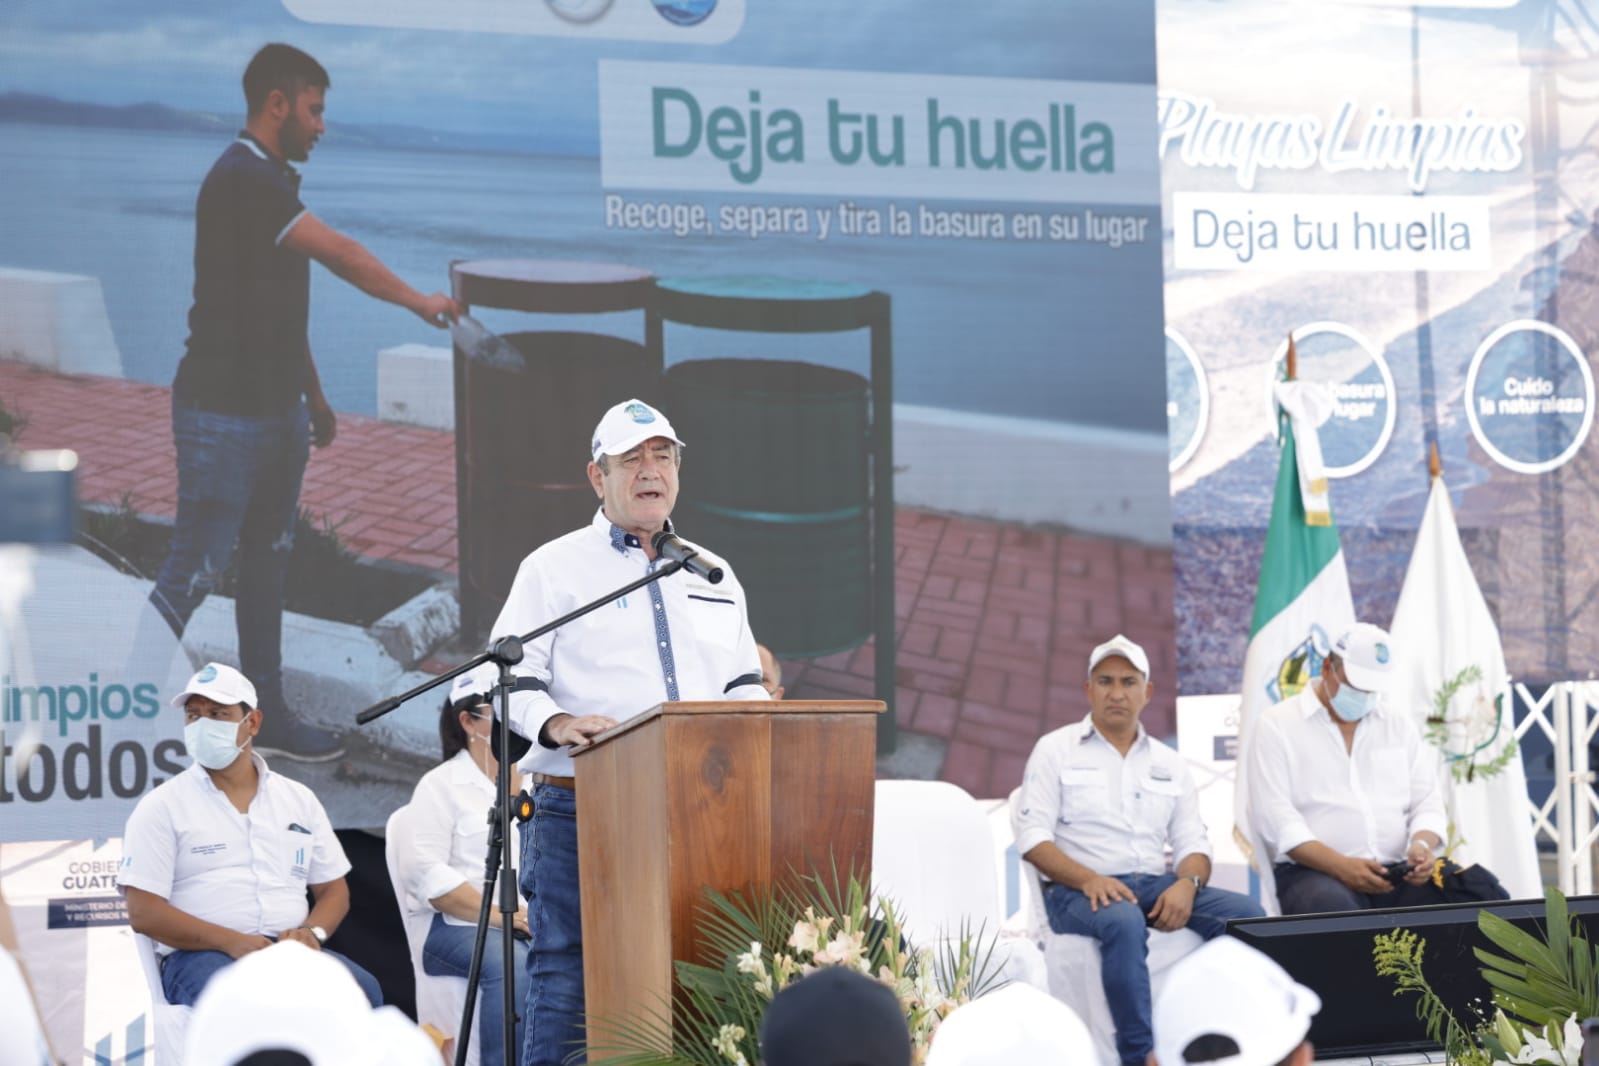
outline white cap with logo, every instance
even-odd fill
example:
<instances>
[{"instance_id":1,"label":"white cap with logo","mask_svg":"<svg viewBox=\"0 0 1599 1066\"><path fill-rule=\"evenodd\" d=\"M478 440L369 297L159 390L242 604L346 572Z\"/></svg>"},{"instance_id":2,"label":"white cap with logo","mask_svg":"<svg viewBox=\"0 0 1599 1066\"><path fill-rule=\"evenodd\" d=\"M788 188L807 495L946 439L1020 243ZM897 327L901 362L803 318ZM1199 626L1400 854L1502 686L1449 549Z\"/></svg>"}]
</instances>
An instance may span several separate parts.
<instances>
[{"instance_id":1,"label":"white cap with logo","mask_svg":"<svg viewBox=\"0 0 1599 1066\"><path fill-rule=\"evenodd\" d=\"M655 437L666 437L682 447L684 443L677 435L664 414L638 399L632 399L614 406L605 413L595 429L591 445L591 457L597 461L601 455L613 456L622 454Z\"/></svg>"},{"instance_id":2,"label":"white cap with logo","mask_svg":"<svg viewBox=\"0 0 1599 1066\"><path fill-rule=\"evenodd\" d=\"M198 695L225 706L242 704L251 709L258 707L258 699L255 687L239 670L225 664L210 662L193 675L184 689L170 701L172 706L183 707L190 695Z\"/></svg>"},{"instance_id":3,"label":"white cap with logo","mask_svg":"<svg viewBox=\"0 0 1599 1066\"><path fill-rule=\"evenodd\" d=\"M457 676L451 686L448 699L452 707L472 699L473 706L489 701L498 678L498 667L493 663L485 663Z\"/></svg>"},{"instance_id":4,"label":"white cap with logo","mask_svg":"<svg viewBox=\"0 0 1599 1066\"><path fill-rule=\"evenodd\" d=\"M1276 1066L1305 1039L1312 1017L1322 1008L1317 993L1293 980L1281 966L1259 951L1230 936L1221 936L1205 944L1173 966L1153 1006L1152 1024L1159 1066L1187 1066L1183 1051L1197 1038L1209 1035L1225 1038L1238 1046L1237 1054L1208 1060L1203 1066Z\"/></svg>"},{"instance_id":5,"label":"white cap with logo","mask_svg":"<svg viewBox=\"0 0 1599 1066\"><path fill-rule=\"evenodd\" d=\"M1148 657L1143 648L1123 635L1117 635L1094 648L1090 655L1088 669L1089 676L1098 664L1105 659L1114 656L1123 657L1143 675L1146 681L1150 680L1150 674Z\"/></svg>"},{"instance_id":6,"label":"white cap with logo","mask_svg":"<svg viewBox=\"0 0 1599 1066\"><path fill-rule=\"evenodd\" d=\"M1367 623L1357 623L1335 641L1333 650L1342 660L1344 676L1354 688L1369 692L1383 690L1392 668L1392 657L1389 634L1380 627Z\"/></svg>"}]
</instances>

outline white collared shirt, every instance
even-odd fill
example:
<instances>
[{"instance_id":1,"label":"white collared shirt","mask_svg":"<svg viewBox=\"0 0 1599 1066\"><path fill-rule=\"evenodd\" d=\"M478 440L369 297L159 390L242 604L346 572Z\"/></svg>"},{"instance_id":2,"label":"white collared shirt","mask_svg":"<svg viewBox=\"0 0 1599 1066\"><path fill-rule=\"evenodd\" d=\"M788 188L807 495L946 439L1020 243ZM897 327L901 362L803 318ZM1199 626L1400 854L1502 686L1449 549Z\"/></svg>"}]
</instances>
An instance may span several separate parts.
<instances>
[{"instance_id":1,"label":"white collared shirt","mask_svg":"<svg viewBox=\"0 0 1599 1066\"><path fill-rule=\"evenodd\" d=\"M1412 835L1425 829L1447 839L1447 818L1438 781L1436 754L1424 743L1413 720L1382 702L1357 724L1351 749L1346 749L1341 732L1311 685L1294 697L1267 709L1253 728L1247 743L1247 777L1254 827L1274 862L1290 861L1287 853L1306 842L1317 841L1345 855L1391 863L1403 859Z\"/></svg>"},{"instance_id":2,"label":"white collared shirt","mask_svg":"<svg viewBox=\"0 0 1599 1066\"><path fill-rule=\"evenodd\" d=\"M466 883L481 891L489 836L488 813L494 802L494 780L486 775L467 749L425 773L416 785L411 801L413 833L412 883L406 886L418 903L426 903ZM508 862L516 869L520 835L513 827ZM445 923L460 925L475 924L444 913Z\"/></svg>"},{"instance_id":3,"label":"white collared shirt","mask_svg":"<svg viewBox=\"0 0 1599 1066\"><path fill-rule=\"evenodd\" d=\"M239 812L198 763L152 790L138 802L126 825L118 884L151 892L191 916L244 933L274 936L302 924L309 912L306 887L342 878L351 868L320 802L307 787L271 771L262 757L250 752L260 778L247 812ZM158 945L162 955L172 949Z\"/></svg>"},{"instance_id":4,"label":"white collared shirt","mask_svg":"<svg viewBox=\"0 0 1599 1066\"><path fill-rule=\"evenodd\" d=\"M755 641L748 624L744 591L728 566L723 581L714 585L683 570L596 610L524 646L524 658L513 670L524 686L510 695L511 726L535 744L519 766L523 771L572 776L574 763L566 749L545 749L536 740L545 722L556 713L607 715L621 722L666 701L766 700ZM651 572L655 568L636 539L613 526L600 509L590 525L545 544L523 559L505 605L492 628L493 637L525 634Z\"/></svg>"},{"instance_id":5,"label":"white collared shirt","mask_svg":"<svg viewBox=\"0 0 1599 1066\"><path fill-rule=\"evenodd\" d=\"M1212 855L1205 828L1199 814L1197 789L1181 756L1171 747L1148 736L1142 726L1125 757L1094 728L1091 716L1042 736L1028 760L1023 784L1016 845L1022 855L1043 842L1052 842L1070 858L1102 875L1167 872L1166 847L1171 846L1174 866L1189 854Z\"/></svg>"}]
</instances>

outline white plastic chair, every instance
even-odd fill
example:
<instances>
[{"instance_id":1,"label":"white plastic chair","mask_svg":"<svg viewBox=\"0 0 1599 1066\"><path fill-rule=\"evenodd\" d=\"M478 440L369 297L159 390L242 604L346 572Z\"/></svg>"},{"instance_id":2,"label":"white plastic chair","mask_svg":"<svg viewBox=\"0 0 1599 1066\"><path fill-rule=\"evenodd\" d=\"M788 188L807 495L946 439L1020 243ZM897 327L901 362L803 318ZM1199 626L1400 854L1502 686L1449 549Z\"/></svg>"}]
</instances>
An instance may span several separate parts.
<instances>
[{"instance_id":1,"label":"white plastic chair","mask_svg":"<svg viewBox=\"0 0 1599 1066\"><path fill-rule=\"evenodd\" d=\"M914 780L885 780L876 782L872 868L872 891L893 900L903 917L905 936L915 945L939 950L942 944L958 940L963 927L995 944L991 961L1001 979L1049 990L1042 953L1034 939L1006 931L992 836L984 808L965 791L947 782Z\"/></svg>"},{"instance_id":2,"label":"white plastic chair","mask_svg":"<svg viewBox=\"0 0 1599 1066\"><path fill-rule=\"evenodd\" d=\"M1032 863L1022 859L1024 910L1031 914L1034 937L1042 948L1050 993L1071 1007L1088 1028L1102 1066L1117 1066L1119 1059L1115 1046L1115 1028L1102 982L1099 943L1091 936L1056 933L1049 924L1042 897L1043 876ZM1153 998L1157 997L1171 965L1203 944L1203 939L1195 931L1186 928L1170 932L1151 929L1148 935L1148 964ZM1012 791L1009 800L1014 833L1021 788Z\"/></svg>"},{"instance_id":3,"label":"white plastic chair","mask_svg":"<svg viewBox=\"0 0 1599 1066\"><path fill-rule=\"evenodd\" d=\"M156 1061L164 1066L178 1066L182 1063L186 1030L193 1007L172 1004L167 1001L161 979L159 962L155 942L147 936L130 930L150 994L151 1004L150 1014Z\"/></svg>"},{"instance_id":4,"label":"white plastic chair","mask_svg":"<svg viewBox=\"0 0 1599 1066\"><path fill-rule=\"evenodd\" d=\"M463 978L424 973L422 957L424 944L436 910L425 900L418 900L410 889L413 881L410 863L414 858L410 805L403 805L393 812L386 823L385 854L387 868L401 912L415 981L415 996L418 1025L431 1025L448 1037L443 1049L446 1061L453 1061L455 1037L459 1028L467 981ZM475 1027L466 1058L467 1066L479 1066L479 1041ZM477 1019L474 1006L474 1028Z\"/></svg>"}]
</instances>

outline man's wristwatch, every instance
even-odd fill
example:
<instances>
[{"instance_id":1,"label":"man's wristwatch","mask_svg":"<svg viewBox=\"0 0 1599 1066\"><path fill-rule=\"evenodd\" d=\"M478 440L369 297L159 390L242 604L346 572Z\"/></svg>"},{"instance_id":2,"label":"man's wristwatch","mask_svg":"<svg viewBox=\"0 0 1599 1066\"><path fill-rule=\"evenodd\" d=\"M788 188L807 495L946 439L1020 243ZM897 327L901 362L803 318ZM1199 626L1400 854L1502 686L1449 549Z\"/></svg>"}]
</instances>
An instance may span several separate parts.
<instances>
[{"instance_id":1,"label":"man's wristwatch","mask_svg":"<svg viewBox=\"0 0 1599 1066\"><path fill-rule=\"evenodd\" d=\"M326 930L319 926L300 926L313 934L319 945L325 945L329 935Z\"/></svg>"},{"instance_id":2,"label":"man's wristwatch","mask_svg":"<svg viewBox=\"0 0 1599 1066\"><path fill-rule=\"evenodd\" d=\"M1192 882L1195 888L1196 894L1204 887L1204 883L1202 879L1199 875L1189 875L1186 879Z\"/></svg>"}]
</instances>

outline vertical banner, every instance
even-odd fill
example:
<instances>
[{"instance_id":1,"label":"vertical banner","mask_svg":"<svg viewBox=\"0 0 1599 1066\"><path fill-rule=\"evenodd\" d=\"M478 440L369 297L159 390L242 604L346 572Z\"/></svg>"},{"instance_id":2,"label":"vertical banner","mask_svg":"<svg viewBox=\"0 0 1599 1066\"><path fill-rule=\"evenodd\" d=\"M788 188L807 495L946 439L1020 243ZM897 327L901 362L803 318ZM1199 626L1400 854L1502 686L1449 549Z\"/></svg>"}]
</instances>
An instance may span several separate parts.
<instances>
[{"instance_id":1,"label":"vertical banner","mask_svg":"<svg viewBox=\"0 0 1599 1066\"><path fill-rule=\"evenodd\" d=\"M1234 691L1240 674L1254 578L1266 526L1276 452L1270 392L1290 333L1297 341L1299 377L1329 386L1337 408L1320 433L1358 617L1387 625L1428 496L1427 452L1436 443L1458 513L1461 541L1503 637L1506 664L1517 679L1536 683L1586 675L1599 655L1599 607L1589 593L1596 512L1591 359L1599 337L1591 280L1599 249L1593 234L1599 175L1590 164L1599 110L1572 78L1599 45L1583 5L1333 3L1160 0L1159 131L1166 226L1166 310L1179 651L1185 693Z\"/></svg>"}]
</instances>

